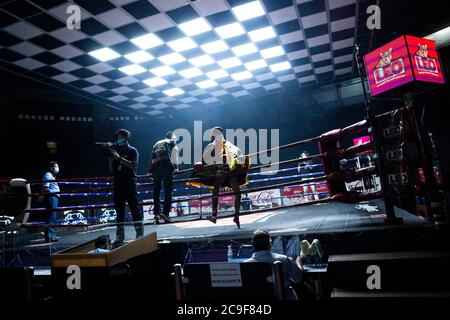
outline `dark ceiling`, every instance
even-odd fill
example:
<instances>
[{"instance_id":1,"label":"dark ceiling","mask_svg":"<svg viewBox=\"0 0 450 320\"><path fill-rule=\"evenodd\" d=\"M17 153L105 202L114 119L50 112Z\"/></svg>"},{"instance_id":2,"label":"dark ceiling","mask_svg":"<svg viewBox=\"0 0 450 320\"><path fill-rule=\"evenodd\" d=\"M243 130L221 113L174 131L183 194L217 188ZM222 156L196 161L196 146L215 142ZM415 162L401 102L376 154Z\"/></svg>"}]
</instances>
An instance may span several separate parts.
<instances>
[{"instance_id":1,"label":"dark ceiling","mask_svg":"<svg viewBox=\"0 0 450 320\"><path fill-rule=\"evenodd\" d=\"M363 93L353 79L357 76L352 55L352 46L355 41L360 44L362 54L405 33L422 37L450 25L449 0L431 0L424 2L400 0L259 0L263 13L248 19L232 9L255 1L253 0L109 0L78 0L68 2L64 0L28 0L24 1L3 1L0 7L0 72L3 93L39 96L37 91L61 93L62 98L76 94L79 98L127 111L153 116L168 114L176 115L179 110L230 103L285 91L311 89L311 94L331 105L341 106L342 94L332 87L332 95L326 95L334 84L351 84L353 96ZM137 64L146 71L128 76L119 68L133 64L125 55L144 50L153 58ZM66 7L72 4L79 5L82 13L81 30L68 30L65 25ZM381 30L367 30L367 6L377 3L381 9ZM162 42L160 46L144 49L130 40L148 34L155 34ZM120 57L106 61L99 61L88 53L106 47L113 49ZM192 29L182 30L180 24L196 19L204 22L205 31L194 35ZM241 34L234 36L218 32L220 27L238 23L242 27ZM187 50L175 48L172 41L183 39L192 39L194 47ZM264 28L274 31L274 36L264 40L255 39L253 32ZM170 67L175 73L157 76L150 71L163 66ZM208 43L222 40L225 47L218 52L211 52ZM448 47L441 50L444 69L448 72L449 51ZM149 79L163 80L164 84L150 86L144 82ZM266 66L256 69L251 68L254 61L266 62ZM215 81L211 88L199 88L198 83ZM200 57L212 57L213 63L204 65ZM182 93L174 96L170 89L181 89ZM277 72L273 65L287 68ZM192 71L194 75L184 73L185 69ZM174 53L167 60L163 57Z\"/></svg>"},{"instance_id":2,"label":"dark ceiling","mask_svg":"<svg viewBox=\"0 0 450 320\"><path fill-rule=\"evenodd\" d=\"M1 68L63 89L118 108L136 110L152 116L191 107L218 105L306 86L323 84L353 77L352 45L354 41L358 0L176 0L77 0L68 2L63 0L28 0L24 1L7 1L0 6L0 45ZM82 21L80 30L70 30L66 27L67 7L74 4L80 7ZM90 54L102 49L96 58Z\"/></svg>"}]
</instances>

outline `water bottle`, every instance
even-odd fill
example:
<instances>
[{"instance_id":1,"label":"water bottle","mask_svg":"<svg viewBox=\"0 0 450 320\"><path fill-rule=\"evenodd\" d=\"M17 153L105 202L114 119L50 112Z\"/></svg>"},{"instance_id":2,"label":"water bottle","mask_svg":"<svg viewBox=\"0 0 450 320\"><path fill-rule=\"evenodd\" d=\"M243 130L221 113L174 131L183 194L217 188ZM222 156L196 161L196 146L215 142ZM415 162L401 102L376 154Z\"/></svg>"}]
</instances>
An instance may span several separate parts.
<instances>
[{"instance_id":1,"label":"water bottle","mask_svg":"<svg viewBox=\"0 0 450 320\"><path fill-rule=\"evenodd\" d=\"M233 253L232 246L230 245L228 245L228 250L227 255L229 264L231 261L232 263L233 257Z\"/></svg>"}]
</instances>

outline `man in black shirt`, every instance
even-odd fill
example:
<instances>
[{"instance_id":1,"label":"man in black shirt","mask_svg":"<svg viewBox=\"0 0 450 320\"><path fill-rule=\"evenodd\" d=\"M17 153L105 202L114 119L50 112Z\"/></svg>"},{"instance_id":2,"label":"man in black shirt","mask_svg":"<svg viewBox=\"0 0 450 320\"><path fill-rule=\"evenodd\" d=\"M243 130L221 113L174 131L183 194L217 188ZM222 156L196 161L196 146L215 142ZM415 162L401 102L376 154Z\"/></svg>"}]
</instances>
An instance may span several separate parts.
<instances>
[{"instance_id":1,"label":"man in black shirt","mask_svg":"<svg viewBox=\"0 0 450 320\"><path fill-rule=\"evenodd\" d=\"M153 146L151 158L149 164L149 171L152 175L154 182L154 211L155 221L158 225L160 217L167 223L172 222L169 216L171 208L173 183L172 185L173 173L177 170L178 162L178 150L176 144L176 136L170 131L166 134L165 139L160 140ZM163 214L160 216L160 196L162 185L164 183L164 201Z\"/></svg>"},{"instance_id":2,"label":"man in black shirt","mask_svg":"<svg viewBox=\"0 0 450 320\"><path fill-rule=\"evenodd\" d=\"M143 235L142 214L139 208L137 192L136 169L138 165L139 157L138 150L130 145L130 141L131 135L129 131L124 129L120 129L115 133L116 143L112 144L109 161L109 165L114 177L113 189L114 193L114 203L117 215L116 219L117 225L115 245L123 243L125 236L124 232L125 212L125 205L127 201L133 219L137 238Z\"/></svg>"}]
</instances>

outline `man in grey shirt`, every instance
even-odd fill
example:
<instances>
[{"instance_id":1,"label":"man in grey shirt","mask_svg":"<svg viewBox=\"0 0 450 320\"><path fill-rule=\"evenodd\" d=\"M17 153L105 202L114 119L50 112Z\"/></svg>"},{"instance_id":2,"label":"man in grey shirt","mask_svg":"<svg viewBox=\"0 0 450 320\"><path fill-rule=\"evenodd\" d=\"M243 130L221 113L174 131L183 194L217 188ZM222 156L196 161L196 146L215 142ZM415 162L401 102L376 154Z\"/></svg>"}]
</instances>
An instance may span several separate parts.
<instances>
[{"instance_id":1,"label":"man in grey shirt","mask_svg":"<svg viewBox=\"0 0 450 320\"><path fill-rule=\"evenodd\" d=\"M263 230L256 230L253 235L252 241L252 245L255 251L251 257L244 262L265 262L272 263L279 260L283 265L284 287L285 287L286 299L291 300L298 300L298 296L292 286L292 283L300 283L302 276L302 272L299 266L299 261L295 261L291 258L284 255L273 253L271 250L271 239L269 233Z\"/></svg>"}]
</instances>

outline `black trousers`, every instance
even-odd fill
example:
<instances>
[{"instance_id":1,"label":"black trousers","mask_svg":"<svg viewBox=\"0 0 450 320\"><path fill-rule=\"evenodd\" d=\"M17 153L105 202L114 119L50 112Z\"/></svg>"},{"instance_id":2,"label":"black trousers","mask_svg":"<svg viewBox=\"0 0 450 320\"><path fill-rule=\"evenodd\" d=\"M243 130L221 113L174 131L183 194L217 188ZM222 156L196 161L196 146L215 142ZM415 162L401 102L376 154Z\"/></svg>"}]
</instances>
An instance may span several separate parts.
<instances>
[{"instance_id":1,"label":"black trousers","mask_svg":"<svg viewBox=\"0 0 450 320\"><path fill-rule=\"evenodd\" d=\"M164 198L163 215L168 216L170 212L171 208L172 195L173 187L173 170L172 166L168 165L167 166L157 166L152 169L152 173L154 181L154 194L153 198L154 202L154 214L158 216L161 212L160 203L160 197L162 186L164 184Z\"/></svg>"},{"instance_id":2,"label":"black trousers","mask_svg":"<svg viewBox=\"0 0 450 320\"><path fill-rule=\"evenodd\" d=\"M49 196L46 200L46 208L52 209L58 207L59 199L59 197L55 196ZM55 227L51 226L53 227L47 227L45 230L45 235L46 241L58 238L57 237ZM49 211L45 213L48 214L48 224L56 224L57 222L57 211Z\"/></svg>"},{"instance_id":3,"label":"black trousers","mask_svg":"<svg viewBox=\"0 0 450 320\"><path fill-rule=\"evenodd\" d=\"M114 203L117 216L116 217L116 222L120 224L117 225L116 238L123 241L124 237L124 226L123 222L125 222L125 206L127 202L133 219L136 232L136 237L143 236L143 227L142 222L143 216L139 208L137 190L137 185L136 179L123 180L119 180L115 179L114 182Z\"/></svg>"},{"instance_id":4,"label":"black trousers","mask_svg":"<svg viewBox=\"0 0 450 320\"><path fill-rule=\"evenodd\" d=\"M222 185L224 181L223 178L218 177L215 179L214 188L212 194L213 194L212 201L212 214L213 216L217 216L219 200L219 192ZM229 184L234 193L240 191L239 182L237 178L238 177L230 177L229 180ZM241 198L241 194L239 193L234 195L234 199L235 215L239 215L240 213Z\"/></svg>"}]
</instances>

